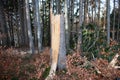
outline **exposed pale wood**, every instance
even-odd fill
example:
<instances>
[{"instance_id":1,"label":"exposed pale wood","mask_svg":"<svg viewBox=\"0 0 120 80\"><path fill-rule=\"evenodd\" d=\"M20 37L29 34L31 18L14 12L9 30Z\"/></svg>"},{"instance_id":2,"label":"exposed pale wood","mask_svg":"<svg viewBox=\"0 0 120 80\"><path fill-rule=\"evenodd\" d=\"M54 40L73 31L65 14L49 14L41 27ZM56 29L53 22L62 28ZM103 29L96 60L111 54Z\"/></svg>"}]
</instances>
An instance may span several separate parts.
<instances>
[{"instance_id":1,"label":"exposed pale wood","mask_svg":"<svg viewBox=\"0 0 120 80\"><path fill-rule=\"evenodd\" d=\"M120 68L120 67L116 67L115 64L119 61L117 60L119 56L119 54L117 53L109 64L108 67L119 68Z\"/></svg>"},{"instance_id":2,"label":"exposed pale wood","mask_svg":"<svg viewBox=\"0 0 120 80\"><path fill-rule=\"evenodd\" d=\"M65 39L65 28L64 21L65 23L63 14L59 15L53 15L52 11L50 12L51 20L51 54L52 52L51 58L52 60L51 67L48 77L47 76L46 80L50 80L53 79L54 76L56 71L57 65L58 67L58 69L62 69L65 68L66 64L65 60L66 62L66 54Z\"/></svg>"},{"instance_id":3,"label":"exposed pale wood","mask_svg":"<svg viewBox=\"0 0 120 80\"><path fill-rule=\"evenodd\" d=\"M58 58L59 51L60 39L60 15L53 15L52 11L52 9L50 13L51 21L51 43L52 57L51 55L52 59L52 62L50 71L48 77L47 76L46 80L51 80L55 74L57 66Z\"/></svg>"}]
</instances>

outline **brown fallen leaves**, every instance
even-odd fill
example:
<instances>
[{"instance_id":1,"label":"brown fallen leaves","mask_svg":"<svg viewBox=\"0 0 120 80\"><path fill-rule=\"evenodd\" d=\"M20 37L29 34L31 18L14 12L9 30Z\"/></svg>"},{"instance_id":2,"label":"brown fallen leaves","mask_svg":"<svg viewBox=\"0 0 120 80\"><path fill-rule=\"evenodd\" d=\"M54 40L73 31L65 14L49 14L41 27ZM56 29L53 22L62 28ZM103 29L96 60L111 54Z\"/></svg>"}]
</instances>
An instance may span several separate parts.
<instances>
[{"instance_id":1,"label":"brown fallen leaves","mask_svg":"<svg viewBox=\"0 0 120 80\"><path fill-rule=\"evenodd\" d=\"M28 53L29 54L24 54L24 56L21 52L17 52L16 49L11 48L7 49L0 48L0 80L31 80L29 79L33 80L42 79L42 74L45 70L48 66L49 68L49 53L48 55L49 50L47 47L44 52L39 54L34 54L32 55Z\"/></svg>"},{"instance_id":2,"label":"brown fallen leaves","mask_svg":"<svg viewBox=\"0 0 120 80\"><path fill-rule=\"evenodd\" d=\"M50 63L49 48L47 48L42 52L44 53L29 55L31 54L21 54L20 49L19 51L16 49L11 48L7 49L0 48L0 80L44 80L45 77L49 72ZM85 58L82 57L78 54L74 53L67 56L66 67L66 69L61 71L57 71L56 73L56 77L55 75L54 80L114 80L118 77L120 77L120 70L119 70L112 68L108 68L108 64L109 64L107 60L101 59L97 59L94 61L89 61Z\"/></svg>"},{"instance_id":3,"label":"brown fallen leaves","mask_svg":"<svg viewBox=\"0 0 120 80\"><path fill-rule=\"evenodd\" d=\"M84 58L79 55L79 54L73 53L75 54L69 55L67 57L67 68L66 72L59 71L55 78L55 80L116 80L116 78L120 77L120 70L112 68L108 68L108 63L109 65L108 61L100 58L101 59L97 59L94 61L88 61L84 56Z\"/></svg>"}]
</instances>

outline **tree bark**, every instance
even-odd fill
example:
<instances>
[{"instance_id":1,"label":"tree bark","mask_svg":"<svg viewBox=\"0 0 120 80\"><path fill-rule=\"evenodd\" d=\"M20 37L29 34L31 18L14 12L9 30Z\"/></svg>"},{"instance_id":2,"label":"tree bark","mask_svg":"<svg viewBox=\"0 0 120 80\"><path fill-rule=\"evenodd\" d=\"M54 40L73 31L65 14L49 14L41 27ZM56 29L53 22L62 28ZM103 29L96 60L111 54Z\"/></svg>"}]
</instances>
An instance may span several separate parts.
<instances>
[{"instance_id":1,"label":"tree bark","mask_svg":"<svg viewBox=\"0 0 120 80\"><path fill-rule=\"evenodd\" d=\"M31 26L30 14L29 9L29 0L25 0L26 12L26 20L27 24L28 32L29 41L30 53L34 53L34 46L32 33Z\"/></svg>"},{"instance_id":2,"label":"tree bark","mask_svg":"<svg viewBox=\"0 0 120 80\"><path fill-rule=\"evenodd\" d=\"M113 1L114 5L114 10L113 8L114 12L113 23L113 27L112 38L114 41L115 37L115 0Z\"/></svg>"},{"instance_id":3,"label":"tree bark","mask_svg":"<svg viewBox=\"0 0 120 80\"><path fill-rule=\"evenodd\" d=\"M25 46L29 46L29 42L28 33L27 34L28 31L26 22L27 23L26 15L27 17L26 12L26 4L24 0L23 0L23 4L24 2L23 7L24 5L23 10L23 25L24 29L23 30L25 34L24 33L25 39L25 43L24 41L25 45Z\"/></svg>"},{"instance_id":4,"label":"tree bark","mask_svg":"<svg viewBox=\"0 0 120 80\"><path fill-rule=\"evenodd\" d=\"M68 0L65 0L65 24L66 36L66 48L68 51L69 47L69 35L70 37L69 32L68 19Z\"/></svg>"},{"instance_id":5,"label":"tree bark","mask_svg":"<svg viewBox=\"0 0 120 80\"><path fill-rule=\"evenodd\" d=\"M57 14L60 14L61 12L61 8L60 10L61 6L60 7L61 0L56 0L56 10Z\"/></svg>"},{"instance_id":6,"label":"tree bark","mask_svg":"<svg viewBox=\"0 0 120 80\"><path fill-rule=\"evenodd\" d=\"M99 27L101 24L100 13L100 5L101 7L100 3L101 5L101 0L98 0L98 23Z\"/></svg>"},{"instance_id":7,"label":"tree bark","mask_svg":"<svg viewBox=\"0 0 120 80\"><path fill-rule=\"evenodd\" d=\"M84 24L87 24L88 22L88 0L85 0L84 3Z\"/></svg>"},{"instance_id":8,"label":"tree bark","mask_svg":"<svg viewBox=\"0 0 120 80\"><path fill-rule=\"evenodd\" d=\"M66 68L66 51L65 38L65 25L64 24L65 20L63 14L61 14L60 17L60 41L59 50L58 63L58 69L62 69Z\"/></svg>"},{"instance_id":9,"label":"tree bark","mask_svg":"<svg viewBox=\"0 0 120 80\"><path fill-rule=\"evenodd\" d=\"M107 44L109 47L110 41L110 0L107 0Z\"/></svg>"},{"instance_id":10,"label":"tree bark","mask_svg":"<svg viewBox=\"0 0 120 80\"><path fill-rule=\"evenodd\" d=\"M3 3L2 0L0 0L0 33L5 37L2 37L1 42L2 45L6 46L8 42L7 37L8 39L7 28L7 27L5 23L5 18L4 11L4 7L2 3Z\"/></svg>"},{"instance_id":11,"label":"tree bark","mask_svg":"<svg viewBox=\"0 0 120 80\"><path fill-rule=\"evenodd\" d=\"M21 46L25 46L25 33L24 28L25 30L24 25L24 12L23 8L20 7L23 7L23 4L20 4L24 2L19 0L17 1L19 1L18 4L18 11L20 22L20 24L18 24L20 27L20 31L19 35L21 35L20 38L21 38L20 41L21 39L20 44Z\"/></svg>"},{"instance_id":12,"label":"tree bark","mask_svg":"<svg viewBox=\"0 0 120 80\"><path fill-rule=\"evenodd\" d=\"M34 13L35 17L35 26L37 27L36 30L37 28L37 32L38 46L38 52L41 52L42 50L42 39L41 30L40 17L39 4L39 0L34 0L35 10L34 9L35 13L34 11L35 15Z\"/></svg>"},{"instance_id":13,"label":"tree bark","mask_svg":"<svg viewBox=\"0 0 120 80\"><path fill-rule=\"evenodd\" d=\"M83 18L83 0L80 0L79 9L80 7L79 12L79 24L80 28L78 34L77 49L77 53L83 52L82 51L82 30Z\"/></svg>"},{"instance_id":14,"label":"tree bark","mask_svg":"<svg viewBox=\"0 0 120 80\"><path fill-rule=\"evenodd\" d=\"M119 10L118 13L118 25L117 30L118 28L117 35L117 41L119 41L120 37L119 39L119 35L120 23L120 0L118 2L118 7L119 5L118 10Z\"/></svg>"},{"instance_id":15,"label":"tree bark","mask_svg":"<svg viewBox=\"0 0 120 80\"><path fill-rule=\"evenodd\" d=\"M104 32L106 29L106 18L107 12L107 8L105 6L104 12L104 16L103 27ZM106 2L106 4L107 4L107 3Z\"/></svg>"}]
</instances>

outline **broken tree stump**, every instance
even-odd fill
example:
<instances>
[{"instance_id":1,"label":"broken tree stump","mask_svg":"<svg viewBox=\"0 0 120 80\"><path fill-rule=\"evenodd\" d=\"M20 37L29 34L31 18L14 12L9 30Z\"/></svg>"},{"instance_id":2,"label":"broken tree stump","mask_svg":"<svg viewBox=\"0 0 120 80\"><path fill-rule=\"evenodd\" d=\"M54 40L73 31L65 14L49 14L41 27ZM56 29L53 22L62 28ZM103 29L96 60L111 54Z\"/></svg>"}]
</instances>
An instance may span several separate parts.
<instances>
[{"instance_id":1,"label":"broken tree stump","mask_svg":"<svg viewBox=\"0 0 120 80\"><path fill-rule=\"evenodd\" d=\"M51 56L52 62L51 63L51 67L48 77L47 76L46 80L50 80L54 77L57 67L59 68L57 69L61 69L65 68L66 64L66 54L65 39L65 28L64 21L65 23L63 14L54 15L52 12L53 11L50 11L51 23Z\"/></svg>"}]
</instances>

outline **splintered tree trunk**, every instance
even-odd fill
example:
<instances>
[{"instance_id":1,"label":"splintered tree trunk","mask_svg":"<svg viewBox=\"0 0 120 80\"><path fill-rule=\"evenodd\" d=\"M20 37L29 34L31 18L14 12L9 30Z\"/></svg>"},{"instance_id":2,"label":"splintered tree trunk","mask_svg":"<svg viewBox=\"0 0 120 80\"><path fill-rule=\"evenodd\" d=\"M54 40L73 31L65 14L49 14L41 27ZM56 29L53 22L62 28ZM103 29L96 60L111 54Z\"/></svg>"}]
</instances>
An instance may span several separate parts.
<instances>
[{"instance_id":1,"label":"splintered tree trunk","mask_svg":"<svg viewBox=\"0 0 120 80\"><path fill-rule=\"evenodd\" d=\"M52 58L52 62L50 72L47 78L46 79L46 80L50 80L55 74L57 66L58 64L58 69L62 69L65 68L66 56L65 40L65 34L64 23L64 19L63 15L55 15L55 17L52 13L52 10L50 14L51 18L51 44L52 56L51 54Z\"/></svg>"}]
</instances>

